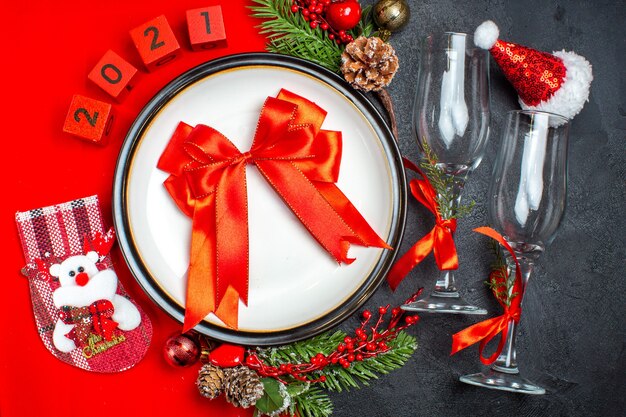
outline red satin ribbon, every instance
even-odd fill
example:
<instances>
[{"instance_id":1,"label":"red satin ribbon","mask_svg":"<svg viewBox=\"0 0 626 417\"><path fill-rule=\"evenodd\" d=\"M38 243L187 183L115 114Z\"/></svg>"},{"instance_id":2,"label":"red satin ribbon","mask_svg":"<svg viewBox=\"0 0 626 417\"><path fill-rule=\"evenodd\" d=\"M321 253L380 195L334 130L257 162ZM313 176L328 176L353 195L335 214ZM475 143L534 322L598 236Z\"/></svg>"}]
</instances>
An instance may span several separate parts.
<instances>
[{"instance_id":1,"label":"red satin ribbon","mask_svg":"<svg viewBox=\"0 0 626 417\"><path fill-rule=\"evenodd\" d=\"M451 355L452 355L480 341L479 350L479 355L482 363L489 365L496 361L502 350L506 342L509 327L512 321L518 323L521 316L521 291L522 281L520 267L514 252L512 248L500 234L490 227L480 227L473 230L490 237L494 239L507 249L514 259L516 267L515 280L512 290L515 295L508 306L498 299L504 310L503 315L480 322L465 329L453 335L453 339ZM490 357L486 358L483 355L483 351L486 345L500 333L500 339L496 350Z\"/></svg>"},{"instance_id":2,"label":"red satin ribbon","mask_svg":"<svg viewBox=\"0 0 626 417\"><path fill-rule=\"evenodd\" d=\"M439 270L453 270L458 268L458 258L453 238L453 234L456 229L456 219L443 219L440 213L436 199L436 191L426 176L417 166L407 159L403 158L404 166L420 174L423 179L414 179L410 181L410 188L413 195L417 200L436 216L436 223L432 230L418 242L394 264L387 276L387 282L394 291L408 273L433 251Z\"/></svg>"},{"instance_id":3,"label":"red satin ribbon","mask_svg":"<svg viewBox=\"0 0 626 417\"><path fill-rule=\"evenodd\" d=\"M350 244L390 248L372 229L367 222L334 183L338 180L341 157L341 132L320 130L327 113L315 104L286 90L281 90L277 98L269 97L264 104L250 152L242 153L225 137L213 128L201 124L195 127L180 123L158 163L159 168L171 174L165 182L166 188L181 210L192 219L192 235L184 331L191 329L212 311L227 325L236 329L238 325L238 300L248 303L248 217L245 166L253 163L320 245L340 263L350 263L354 260L346 257Z\"/></svg>"}]
</instances>

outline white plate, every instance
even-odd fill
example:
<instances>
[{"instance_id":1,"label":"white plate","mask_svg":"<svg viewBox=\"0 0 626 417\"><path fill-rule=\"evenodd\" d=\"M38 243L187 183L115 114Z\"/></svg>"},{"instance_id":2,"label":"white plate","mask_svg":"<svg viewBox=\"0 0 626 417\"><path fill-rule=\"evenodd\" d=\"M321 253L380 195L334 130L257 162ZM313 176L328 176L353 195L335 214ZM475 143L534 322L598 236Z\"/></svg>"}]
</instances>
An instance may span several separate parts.
<instances>
[{"instance_id":1,"label":"white plate","mask_svg":"<svg viewBox=\"0 0 626 417\"><path fill-rule=\"evenodd\" d=\"M178 209L163 186L168 174L156 168L157 162L179 122L210 125L225 135L242 151L250 149L260 111L266 98L277 94L283 88L314 101L329 113L321 128L342 131L343 149L340 177L337 184L379 235L394 247L398 246L404 225L405 181L398 151L386 126L369 102L333 74L305 61L269 54L245 54L212 61L178 77L149 103L131 128L123 146L116 171L114 191L114 216L122 250L131 270L142 286L159 305L181 322L184 315L186 281L192 221ZM393 251L376 248L352 247L348 255L357 259L351 265L339 265L325 252L254 167L247 166L250 243L249 305L239 304L239 331L228 330L212 313L196 329L219 339L247 344L267 344L282 343L307 337L339 322L361 305L381 282L394 257Z\"/></svg>"}]
</instances>

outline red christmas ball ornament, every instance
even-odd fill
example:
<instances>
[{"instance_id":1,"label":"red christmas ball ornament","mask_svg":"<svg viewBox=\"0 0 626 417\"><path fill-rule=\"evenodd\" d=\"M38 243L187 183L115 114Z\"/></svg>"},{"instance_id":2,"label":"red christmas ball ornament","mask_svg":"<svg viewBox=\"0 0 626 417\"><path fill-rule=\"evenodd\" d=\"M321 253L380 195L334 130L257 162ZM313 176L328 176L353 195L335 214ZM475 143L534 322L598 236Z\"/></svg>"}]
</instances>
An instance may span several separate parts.
<instances>
[{"instance_id":1,"label":"red christmas ball ornament","mask_svg":"<svg viewBox=\"0 0 626 417\"><path fill-rule=\"evenodd\" d=\"M212 351L209 356L209 362L214 365L224 368L234 367L244 362L245 350L242 346L224 343Z\"/></svg>"},{"instance_id":2,"label":"red christmas ball ornament","mask_svg":"<svg viewBox=\"0 0 626 417\"><path fill-rule=\"evenodd\" d=\"M359 23L361 16L361 4L356 0L342 0L328 4L326 11L326 20L331 27L336 30L349 30L355 27Z\"/></svg>"},{"instance_id":3,"label":"red christmas ball ornament","mask_svg":"<svg viewBox=\"0 0 626 417\"><path fill-rule=\"evenodd\" d=\"M177 367L187 367L193 365L199 360L201 353L201 347L199 339L194 335L190 333L186 333L182 334L175 334L168 338L164 344L163 353L166 362L171 365Z\"/></svg>"}]
</instances>

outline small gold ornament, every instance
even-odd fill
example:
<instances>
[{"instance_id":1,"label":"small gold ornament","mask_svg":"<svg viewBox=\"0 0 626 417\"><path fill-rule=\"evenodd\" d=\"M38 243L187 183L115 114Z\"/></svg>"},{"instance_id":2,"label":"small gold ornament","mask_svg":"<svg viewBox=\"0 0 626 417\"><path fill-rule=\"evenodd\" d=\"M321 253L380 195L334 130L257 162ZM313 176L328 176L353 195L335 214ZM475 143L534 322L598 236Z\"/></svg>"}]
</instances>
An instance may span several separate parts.
<instances>
[{"instance_id":1,"label":"small gold ornament","mask_svg":"<svg viewBox=\"0 0 626 417\"><path fill-rule=\"evenodd\" d=\"M402 28L409 21L410 15L410 9L405 0L380 0L374 5L373 12L373 18L375 23L381 30L381 32L394 32Z\"/></svg>"}]
</instances>

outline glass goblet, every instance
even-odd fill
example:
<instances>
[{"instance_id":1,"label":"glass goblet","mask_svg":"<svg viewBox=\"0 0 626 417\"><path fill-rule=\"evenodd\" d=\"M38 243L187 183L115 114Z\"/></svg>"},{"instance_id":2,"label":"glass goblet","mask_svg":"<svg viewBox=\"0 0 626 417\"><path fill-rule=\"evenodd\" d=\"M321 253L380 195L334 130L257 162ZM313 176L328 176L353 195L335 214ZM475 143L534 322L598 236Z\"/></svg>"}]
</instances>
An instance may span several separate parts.
<instances>
[{"instance_id":1,"label":"glass goblet","mask_svg":"<svg viewBox=\"0 0 626 417\"><path fill-rule=\"evenodd\" d=\"M448 179L451 186L447 192L449 204L440 204L438 208L443 219L456 218L462 190L469 175L481 162L489 133L490 110L489 105L489 64L487 51L474 46L470 34L447 32L440 35L432 35L423 39L417 89L413 110L413 130L424 159L436 158L436 166ZM486 310L469 304L460 297L453 270L445 270L440 273L433 292L426 297L403 306L404 310L464 314L486 314Z\"/></svg>"},{"instance_id":2,"label":"glass goblet","mask_svg":"<svg viewBox=\"0 0 626 417\"><path fill-rule=\"evenodd\" d=\"M513 248L519 263L522 281L519 297L523 298L527 283L537 260L554 237L563 216L566 203L567 171L567 159L569 120L559 115L536 111L512 111L508 115L502 143L495 163L489 195L489 217L495 228ZM488 372L462 376L461 381L472 385L508 391L531 394L545 394L545 389L519 376L516 354L516 323L511 319L503 350ZM515 279L515 264L509 253L505 253L510 279Z\"/></svg>"}]
</instances>

